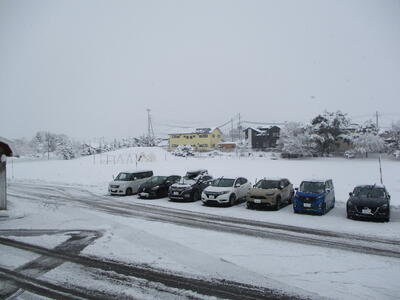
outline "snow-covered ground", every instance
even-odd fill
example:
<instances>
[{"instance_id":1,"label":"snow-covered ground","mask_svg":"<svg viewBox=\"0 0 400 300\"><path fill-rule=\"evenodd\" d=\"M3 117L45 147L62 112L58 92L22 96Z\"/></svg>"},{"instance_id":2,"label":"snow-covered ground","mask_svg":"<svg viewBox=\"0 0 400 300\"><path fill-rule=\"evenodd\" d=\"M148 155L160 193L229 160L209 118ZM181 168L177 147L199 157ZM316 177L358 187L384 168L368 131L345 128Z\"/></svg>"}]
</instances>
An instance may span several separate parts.
<instances>
[{"instance_id":1,"label":"snow-covered ground","mask_svg":"<svg viewBox=\"0 0 400 300\"><path fill-rule=\"evenodd\" d=\"M303 179L316 178L332 178L335 186L336 198L338 202L346 202L349 193L355 185L361 184L380 183L378 159L366 159L324 158L290 159L292 160L283 159L271 160L269 154L265 157L258 157L256 153L253 157L241 157L233 153L226 155L213 157L187 158L176 157L161 148L148 148L140 147L119 150L112 152L67 161L61 160L19 161L14 158L11 168L9 163L8 176L18 179L29 179L68 183L74 183L84 185L95 185L106 191L108 182L112 179L112 176L123 170L150 169L157 175L174 174L182 175L189 169L206 168L214 177L221 176L244 176L253 182L257 179L265 177L286 177L297 187ZM383 179L385 184L392 196L392 205L400 208L400 178L399 174L400 161L387 159L382 161ZM142 155L144 159L136 164L136 157Z\"/></svg>"},{"instance_id":2,"label":"snow-covered ground","mask_svg":"<svg viewBox=\"0 0 400 300\"><path fill-rule=\"evenodd\" d=\"M103 195L107 193L108 183L118 172L126 170L143 169L153 170L155 175L166 175L173 174L184 175L187 170L205 168L215 177L220 176L243 176L254 182L258 179L265 177L286 177L297 187L303 179L316 178L332 178L334 183L337 204L336 208L323 217L306 215L295 215L289 206L277 212L273 211L249 211L245 209L243 204L232 208L203 207L200 202L190 203L176 203L167 201L167 199L147 200L146 203L163 206L252 219L305 227L390 236L400 237L400 177L399 173L400 161L388 160L382 160L382 165L384 182L391 196L392 218L390 223L359 222L345 219L345 203L348 198L348 193L352 191L355 185L379 183L379 165L376 159L313 158L297 160L271 159L268 155L264 157L242 157L232 154L210 158L205 156L198 158L183 158L173 156L161 148L130 148L104 154L81 158L69 161L61 160L19 162L15 160L7 175L16 181L21 180L53 182L69 185L79 185L96 193ZM123 199L128 202L144 202L135 196ZM140 156L145 157L136 165L136 157Z\"/></svg>"},{"instance_id":3,"label":"snow-covered ground","mask_svg":"<svg viewBox=\"0 0 400 300\"><path fill-rule=\"evenodd\" d=\"M399 258L371 255L308 245L187 227L173 224L111 214L89 209L66 202L58 202L55 197L40 201L16 198L14 188L10 188L10 210L19 217L0 222L0 229L30 228L75 230L79 228L104 231L104 236L85 249L83 253L133 263L144 263L158 268L210 278L226 279L280 289L317 298L325 297L339 299L396 299L400 293L400 287L397 280L400 275L400 262ZM131 148L107 154L67 161L56 160L44 161L15 161L7 166L11 186L22 184L45 184L56 189L60 186L71 187L71 193L82 190L82 195L106 195L108 181L119 171L137 169L152 169L156 175L183 174L189 169L206 168L214 176L244 176L254 182L257 178L285 176L297 186L303 178L328 177L333 179L338 203L337 207L324 216L294 215L290 206L277 211L246 210L243 204L228 208L204 207L199 202L187 203L174 203L165 199L141 200L134 196L113 198L119 202L125 204L139 203L197 212L313 228L364 235L384 237L400 241L400 190L399 161L383 160L382 164L385 184L392 196L392 220L388 223L362 222L345 219L345 203L348 194L356 184L379 182L378 164L377 160L349 160L338 158L291 160L272 160L268 157L247 157L227 156L211 158L177 158L158 148ZM45 275L60 279L66 270L73 275L73 268L64 265ZM1 260L14 258L0 255L0 265L14 265ZM145 160L135 164L136 155L144 154ZM35 245L34 238L19 238ZM62 237L58 237L46 243L50 245ZM77 281L76 277L68 275L72 281ZM27 260L25 253L21 261ZM43 242L43 236L38 241Z\"/></svg>"}]
</instances>

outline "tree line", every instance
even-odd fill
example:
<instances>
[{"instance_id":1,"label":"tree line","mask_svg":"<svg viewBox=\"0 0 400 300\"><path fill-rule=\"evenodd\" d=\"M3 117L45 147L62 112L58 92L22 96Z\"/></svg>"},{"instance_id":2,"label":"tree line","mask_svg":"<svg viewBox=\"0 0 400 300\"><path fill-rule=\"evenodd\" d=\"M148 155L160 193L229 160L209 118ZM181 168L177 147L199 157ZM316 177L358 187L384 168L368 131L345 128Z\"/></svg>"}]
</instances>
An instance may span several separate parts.
<instances>
[{"instance_id":1,"label":"tree line","mask_svg":"<svg viewBox=\"0 0 400 300\"><path fill-rule=\"evenodd\" d=\"M291 122L287 123L282 129L280 135L279 146L282 152L295 157L300 156L327 156L333 153L345 150L347 155L363 155L368 156L368 153L387 153L395 155L396 157L400 156L400 121L393 124L388 130L380 130L375 123L369 120L361 124L354 124L348 116L340 111L332 112L325 111L324 113L320 114L307 123Z\"/></svg>"},{"instance_id":2,"label":"tree line","mask_svg":"<svg viewBox=\"0 0 400 300\"><path fill-rule=\"evenodd\" d=\"M76 141L73 140L65 134L58 134L46 131L38 131L31 140L24 138L16 139L12 140L20 156L32 156L50 159L51 158L61 158L67 160L82 156L92 155L124 148L142 146L154 146L158 141L155 139L150 139L146 136L115 139L111 142L102 140L96 143L91 143Z\"/></svg>"}]
</instances>

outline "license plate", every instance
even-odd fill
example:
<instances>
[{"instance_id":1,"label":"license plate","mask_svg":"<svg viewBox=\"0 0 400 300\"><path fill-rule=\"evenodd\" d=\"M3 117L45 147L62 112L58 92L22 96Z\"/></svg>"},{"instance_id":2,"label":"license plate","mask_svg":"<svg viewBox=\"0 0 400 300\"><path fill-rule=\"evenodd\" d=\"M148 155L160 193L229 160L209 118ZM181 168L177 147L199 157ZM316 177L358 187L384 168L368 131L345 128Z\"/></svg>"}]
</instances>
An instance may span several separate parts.
<instances>
[{"instance_id":1,"label":"license plate","mask_svg":"<svg viewBox=\"0 0 400 300\"><path fill-rule=\"evenodd\" d=\"M254 203L259 204L261 203L261 200L260 199L256 199L255 198Z\"/></svg>"},{"instance_id":2,"label":"license plate","mask_svg":"<svg viewBox=\"0 0 400 300\"><path fill-rule=\"evenodd\" d=\"M309 208L311 208L311 203L304 203L304 207Z\"/></svg>"},{"instance_id":3,"label":"license plate","mask_svg":"<svg viewBox=\"0 0 400 300\"><path fill-rule=\"evenodd\" d=\"M362 214L371 214L371 209L367 208L363 208L365 209L362 209Z\"/></svg>"},{"instance_id":4,"label":"license plate","mask_svg":"<svg viewBox=\"0 0 400 300\"><path fill-rule=\"evenodd\" d=\"M173 192L173 195L179 195L179 192Z\"/></svg>"},{"instance_id":5,"label":"license plate","mask_svg":"<svg viewBox=\"0 0 400 300\"><path fill-rule=\"evenodd\" d=\"M140 193L140 196L143 197L149 197L149 194L147 193Z\"/></svg>"}]
</instances>

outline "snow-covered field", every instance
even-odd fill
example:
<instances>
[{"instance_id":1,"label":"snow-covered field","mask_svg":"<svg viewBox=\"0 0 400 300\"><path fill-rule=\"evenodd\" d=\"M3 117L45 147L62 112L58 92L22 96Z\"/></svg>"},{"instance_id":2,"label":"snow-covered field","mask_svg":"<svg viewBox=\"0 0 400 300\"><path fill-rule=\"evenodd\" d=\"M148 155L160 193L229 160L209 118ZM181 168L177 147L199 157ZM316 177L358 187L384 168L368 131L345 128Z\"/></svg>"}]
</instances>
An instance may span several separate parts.
<instances>
[{"instance_id":1,"label":"snow-covered field","mask_svg":"<svg viewBox=\"0 0 400 300\"><path fill-rule=\"evenodd\" d=\"M287 178L297 186L303 178L328 177L333 179L338 205L325 216L295 215L289 206L277 211L246 210L243 204L227 208L203 207L200 202L186 203L173 203L166 199L140 200L136 196L111 198L125 205L140 203L189 211L319 229L379 237L400 241L400 188L399 161L382 160L384 182L392 197L392 218L390 223L363 222L346 219L344 202L355 184L379 183L378 162L374 159L361 159L349 160L338 158L291 160L273 160L268 157L247 157L227 156L211 158L177 158L158 148L133 148L69 161L54 160L46 161L15 161L8 164L8 174L10 181L10 209L16 217L0 223L0 229L31 228L104 230L104 236L85 249L83 253L133 263L143 263L175 272L192 274L199 276L232 280L280 289L316 298L355 299L396 299L400 293L398 282L400 274L400 262L398 258L365 254L276 240L272 240L189 227L131 217L114 215L77 206L72 203L57 201L51 190L60 187L72 193L82 190L82 196L106 195L108 181L121 170L150 169L161 175L175 174L182 175L189 169L206 168L214 176L243 176L254 182L257 178L282 176ZM53 200L35 202L14 196L18 184L47 185ZM46 274L56 279L67 271L73 273L72 267L65 265ZM46 244L52 244L64 237L52 237L50 241L37 240ZM145 159L136 165L135 160L136 155L144 154ZM0 265L5 265L2 260L11 256L0 256ZM68 275L72 281L78 281L74 276ZM20 262L27 259L25 254ZM16 265L20 263L15 257Z\"/></svg>"}]
</instances>

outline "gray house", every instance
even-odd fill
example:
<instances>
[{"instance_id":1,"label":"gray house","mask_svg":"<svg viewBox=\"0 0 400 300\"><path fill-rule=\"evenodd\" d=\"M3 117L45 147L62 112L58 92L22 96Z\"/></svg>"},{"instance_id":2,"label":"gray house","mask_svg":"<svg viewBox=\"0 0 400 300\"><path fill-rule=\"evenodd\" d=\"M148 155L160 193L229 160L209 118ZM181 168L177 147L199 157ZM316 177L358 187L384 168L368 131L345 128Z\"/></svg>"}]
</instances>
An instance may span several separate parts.
<instances>
[{"instance_id":1,"label":"gray house","mask_svg":"<svg viewBox=\"0 0 400 300\"><path fill-rule=\"evenodd\" d=\"M258 150L264 150L277 147L277 141L279 140L281 127L278 125L272 125L270 126L266 126L254 128L253 127L249 127L244 130L246 139L251 149Z\"/></svg>"}]
</instances>

